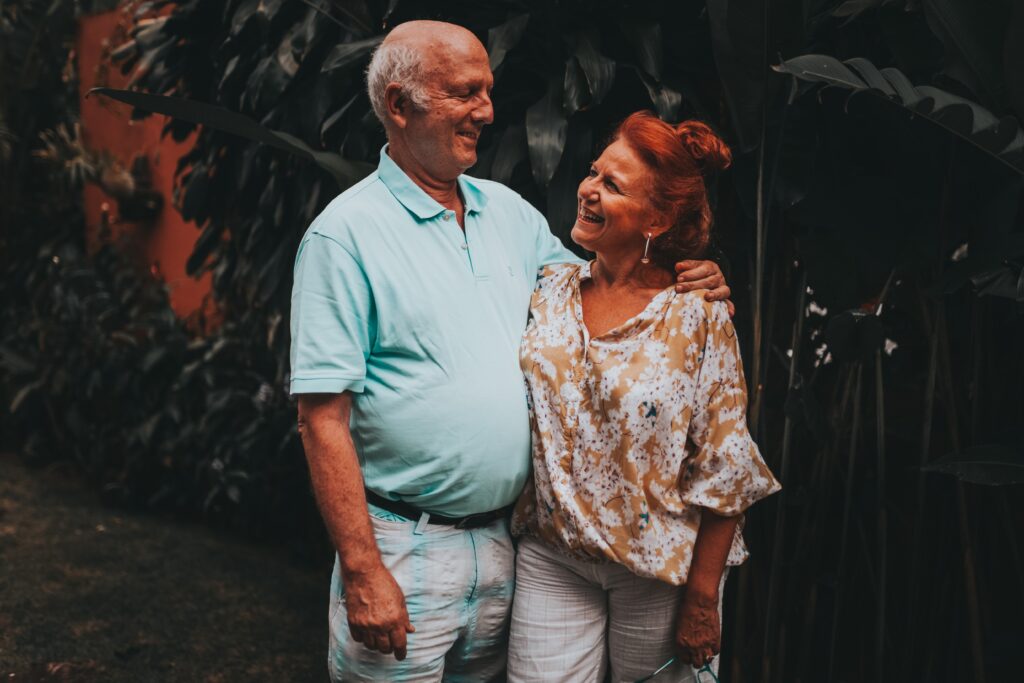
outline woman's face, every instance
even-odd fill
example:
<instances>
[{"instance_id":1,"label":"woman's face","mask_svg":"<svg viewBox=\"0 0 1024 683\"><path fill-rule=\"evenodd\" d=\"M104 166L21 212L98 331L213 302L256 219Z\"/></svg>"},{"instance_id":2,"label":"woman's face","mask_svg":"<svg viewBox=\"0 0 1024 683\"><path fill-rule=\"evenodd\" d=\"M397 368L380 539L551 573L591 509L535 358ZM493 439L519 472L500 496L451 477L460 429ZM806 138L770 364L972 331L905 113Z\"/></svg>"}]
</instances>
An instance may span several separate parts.
<instances>
[{"instance_id":1,"label":"woman's face","mask_svg":"<svg viewBox=\"0 0 1024 683\"><path fill-rule=\"evenodd\" d=\"M571 232L572 239L587 250L607 256L627 256L634 253L642 253L647 233L652 233L655 237L667 228L660 225L659 217L649 197L653 185L650 171L637 154L623 140L616 140L604 150L578 187L578 215Z\"/></svg>"}]
</instances>

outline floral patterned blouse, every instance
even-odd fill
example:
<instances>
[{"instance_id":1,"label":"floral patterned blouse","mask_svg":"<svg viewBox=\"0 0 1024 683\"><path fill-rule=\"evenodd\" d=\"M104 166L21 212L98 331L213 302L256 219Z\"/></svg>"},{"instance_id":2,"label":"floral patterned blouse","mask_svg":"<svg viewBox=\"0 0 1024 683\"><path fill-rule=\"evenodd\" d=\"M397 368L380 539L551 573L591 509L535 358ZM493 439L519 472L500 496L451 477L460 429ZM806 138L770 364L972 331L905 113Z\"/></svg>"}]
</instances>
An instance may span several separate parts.
<instances>
[{"instance_id":1,"label":"floral patterned blouse","mask_svg":"<svg viewBox=\"0 0 1024 683\"><path fill-rule=\"evenodd\" d=\"M530 397L534 476L519 499L513 517L513 532L533 535L565 553L582 560L619 562L637 575L680 585L686 582L703 507L727 516L743 513L752 503L782 488L766 466L748 432L745 419L746 389L735 332L725 302L707 303L700 292L677 294L672 286L657 294L640 314L592 340L583 322L580 282L590 277L590 264L567 264L544 268L531 303L530 317L519 353ZM728 559L730 566L742 563L748 554L738 526Z\"/></svg>"}]
</instances>

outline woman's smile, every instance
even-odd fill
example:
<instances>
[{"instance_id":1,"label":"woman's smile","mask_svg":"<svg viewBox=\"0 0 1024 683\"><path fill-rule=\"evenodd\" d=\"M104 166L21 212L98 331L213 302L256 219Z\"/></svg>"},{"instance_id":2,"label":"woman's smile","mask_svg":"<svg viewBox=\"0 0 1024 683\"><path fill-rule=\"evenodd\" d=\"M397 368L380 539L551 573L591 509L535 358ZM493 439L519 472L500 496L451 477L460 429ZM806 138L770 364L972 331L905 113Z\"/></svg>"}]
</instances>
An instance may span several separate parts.
<instances>
[{"instance_id":1,"label":"woman's smile","mask_svg":"<svg viewBox=\"0 0 1024 683\"><path fill-rule=\"evenodd\" d=\"M604 223L604 218L601 216L589 210L581 205L578 214L578 220L581 222L593 225Z\"/></svg>"}]
</instances>

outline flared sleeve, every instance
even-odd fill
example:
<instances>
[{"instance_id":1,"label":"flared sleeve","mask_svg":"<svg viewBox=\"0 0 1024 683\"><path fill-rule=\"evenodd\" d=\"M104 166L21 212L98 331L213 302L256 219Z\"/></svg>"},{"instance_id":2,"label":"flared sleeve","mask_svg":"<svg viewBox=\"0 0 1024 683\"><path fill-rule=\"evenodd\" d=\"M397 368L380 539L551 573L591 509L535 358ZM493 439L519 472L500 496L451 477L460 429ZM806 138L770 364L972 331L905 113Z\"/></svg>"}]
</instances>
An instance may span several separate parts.
<instances>
[{"instance_id":1,"label":"flared sleeve","mask_svg":"<svg viewBox=\"0 0 1024 683\"><path fill-rule=\"evenodd\" d=\"M733 516L742 513L755 502L779 490L781 486L769 470L749 432L746 421L747 392L736 334L724 302L716 302L707 306L706 335L693 402L693 412L688 432L692 453L682 461L679 476L679 490L684 503L709 509L723 516Z\"/></svg>"}]
</instances>

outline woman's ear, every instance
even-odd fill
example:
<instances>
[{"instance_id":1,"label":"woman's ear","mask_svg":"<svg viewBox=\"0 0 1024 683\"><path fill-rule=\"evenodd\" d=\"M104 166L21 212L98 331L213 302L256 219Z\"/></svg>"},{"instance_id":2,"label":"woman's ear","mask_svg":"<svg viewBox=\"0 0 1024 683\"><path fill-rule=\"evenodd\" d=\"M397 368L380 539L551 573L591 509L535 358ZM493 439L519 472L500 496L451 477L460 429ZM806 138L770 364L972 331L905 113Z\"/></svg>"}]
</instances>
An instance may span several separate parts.
<instances>
[{"instance_id":1,"label":"woman's ear","mask_svg":"<svg viewBox=\"0 0 1024 683\"><path fill-rule=\"evenodd\" d=\"M659 212L655 212L652 216L645 233L651 233L652 237L658 237L671 229L672 225L668 217Z\"/></svg>"}]
</instances>

